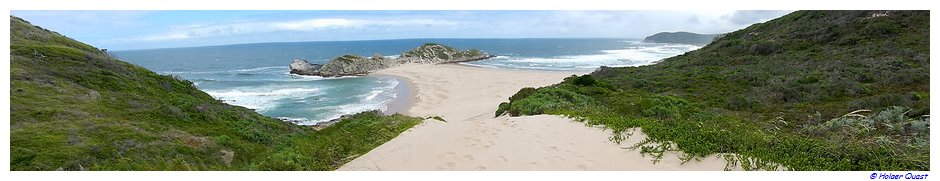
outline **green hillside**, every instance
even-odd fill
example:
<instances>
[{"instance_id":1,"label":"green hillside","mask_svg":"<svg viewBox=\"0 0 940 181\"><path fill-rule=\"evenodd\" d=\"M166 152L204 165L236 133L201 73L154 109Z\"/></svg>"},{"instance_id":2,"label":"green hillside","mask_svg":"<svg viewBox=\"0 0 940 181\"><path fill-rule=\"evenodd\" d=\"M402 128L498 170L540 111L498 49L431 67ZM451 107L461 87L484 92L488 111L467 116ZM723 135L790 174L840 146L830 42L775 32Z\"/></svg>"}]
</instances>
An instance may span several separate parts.
<instances>
[{"instance_id":1,"label":"green hillside","mask_svg":"<svg viewBox=\"0 0 940 181\"><path fill-rule=\"evenodd\" d=\"M398 115L384 116L376 112L361 113L319 131L263 116L245 108L226 104L197 89L191 82L168 76L160 75L146 69L114 59L106 52L11 16L11 86L11 148L10 152L11 170L332 170L396 136L401 132L419 123L421 119Z\"/></svg>"},{"instance_id":2,"label":"green hillside","mask_svg":"<svg viewBox=\"0 0 940 181\"><path fill-rule=\"evenodd\" d=\"M665 150L682 150L689 154L684 160L716 153L738 153L725 158L750 169L773 169L775 164L796 170L929 170L929 20L929 11L798 11L782 17L729 33L700 49L666 59L656 65L618 68L601 68L589 75L569 78L557 85L535 89L525 88L501 105L497 115L561 114L585 119L592 124L602 124L618 132L633 127L642 127L651 138L647 143L671 143L675 145L639 144L636 148L655 157ZM623 139L615 135L614 140Z\"/></svg>"}]
</instances>

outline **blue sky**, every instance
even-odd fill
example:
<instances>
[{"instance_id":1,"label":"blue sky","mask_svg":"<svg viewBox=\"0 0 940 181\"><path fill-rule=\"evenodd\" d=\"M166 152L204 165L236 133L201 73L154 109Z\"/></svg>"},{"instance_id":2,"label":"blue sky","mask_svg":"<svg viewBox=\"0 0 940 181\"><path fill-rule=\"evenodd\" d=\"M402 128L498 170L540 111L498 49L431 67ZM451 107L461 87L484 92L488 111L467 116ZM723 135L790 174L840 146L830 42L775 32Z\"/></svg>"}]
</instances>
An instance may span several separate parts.
<instances>
[{"instance_id":1,"label":"blue sky","mask_svg":"<svg viewBox=\"0 0 940 181\"><path fill-rule=\"evenodd\" d=\"M35 24L98 47L115 50L181 47L267 42L328 41L419 38L641 38L658 32L686 31L700 33L721 33L728 32L784 15L790 11L730 11L12 11L12 14Z\"/></svg>"}]
</instances>

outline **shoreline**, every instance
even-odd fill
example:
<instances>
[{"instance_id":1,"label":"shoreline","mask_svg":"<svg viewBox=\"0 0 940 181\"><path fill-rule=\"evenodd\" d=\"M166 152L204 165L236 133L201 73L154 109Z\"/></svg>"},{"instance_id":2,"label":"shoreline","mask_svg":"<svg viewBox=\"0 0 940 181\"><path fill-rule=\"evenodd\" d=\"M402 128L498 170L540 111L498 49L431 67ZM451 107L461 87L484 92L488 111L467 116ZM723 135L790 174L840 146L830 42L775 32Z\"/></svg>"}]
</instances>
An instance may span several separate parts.
<instances>
[{"instance_id":1,"label":"shoreline","mask_svg":"<svg viewBox=\"0 0 940 181\"><path fill-rule=\"evenodd\" d=\"M490 71L525 73L568 74L565 77L573 75L580 75L587 74L595 70L584 71L570 70L543 70L521 69L511 69L495 67L490 67L465 64L464 61L459 63L431 64L404 64L372 72L364 76L378 77L376 78L386 77L395 79L400 83L395 87L396 95L394 100L386 104L386 110L382 113L389 115L397 113L411 116L424 117L436 115L417 115L411 111L421 99L418 93L420 89L412 78L398 74L388 72L388 70L392 70L400 68L407 68L418 67L425 68L443 66L449 66L460 67L468 69L472 69ZM518 88L511 93L514 94L521 88ZM536 87L549 86L545 85L535 86ZM509 101L507 95L505 101ZM564 77L557 80L562 81Z\"/></svg>"},{"instance_id":2,"label":"shoreline","mask_svg":"<svg viewBox=\"0 0 940 181\"><path fill-rule=\"evenodd\" d=\"M380 78L384 77L396 79L400 84L395 87L396 95L395 99L388 103L383 113L389 115L397 113L414 116L410 114L410 110L414 107L416 103L420 98L417 93L419 88L411 78L392 73L387 73L381 70L365 75L368 76ZM580 75L592 72L594 70L588 71L572 71L550 70L511 69L464 64L464 62L459 63L435 64L404 64L399 66L387 68L388 69L394 69L400 67L425 66L434 66L445 65L463 67L471 69L477 69L503 71L524 72L564 73L567 73L573 75Z\"/></svg>"},{"instance_id":3,"label":"shoreline","mask_svg":"<svg viewBox=\"0 0 940 181\"><path fill-rule=\"evenodd\" d=\"M398 76L394 75L384 74L370 74L369 76L380 78L384 78L383 77L395 79L399 84L394 88L395 92L395 98L384 106L387 108L381 112L387 115L392 115L397 113L407 115L409 110L414 106L414 101L416 93L414 83L405 77Z\"/></svg>"}]
</instances>

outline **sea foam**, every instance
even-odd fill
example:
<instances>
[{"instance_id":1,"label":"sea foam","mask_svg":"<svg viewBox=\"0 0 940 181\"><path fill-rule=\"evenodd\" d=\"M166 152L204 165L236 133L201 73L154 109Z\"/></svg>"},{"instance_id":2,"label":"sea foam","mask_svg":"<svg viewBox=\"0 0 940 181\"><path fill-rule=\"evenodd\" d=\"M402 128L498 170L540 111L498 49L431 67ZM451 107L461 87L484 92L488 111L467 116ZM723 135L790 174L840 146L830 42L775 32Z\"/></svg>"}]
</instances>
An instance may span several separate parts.
<instances>
[{"instance_id":1,"label":"sea foam","mask_svg":"<svg viewBox=\"0 0 940 181\"><path fill-rule=\"evenodd\" d=\"M294 98L296 99L309 97L323 94L320 89L314 88L295 88L273 89L268 89L256 87L239 87L226 90L215 91L213 90L206 90L205 92L214 97L227 103L261 111L268 110L276 106L275 101L287 98Z\"/></svg>"},{"instance_id":2,"label":"sea foam","mask_svg":"<svg viewBox=\"0 0 940 181\"><path fill-rule=\"evenodd\" d=\"M697 49L702 47L691 45L671 44L649 43L633 42L622 49L602 50L596 54L573 55L546 57L532 57L501 55L487 60L467 63L465 64L489 67L494 67L514 69L558 70L588 70L603 66L621 67L622 66L639 66L652 64L656 61Z\"/></svg>"}]
</instances>

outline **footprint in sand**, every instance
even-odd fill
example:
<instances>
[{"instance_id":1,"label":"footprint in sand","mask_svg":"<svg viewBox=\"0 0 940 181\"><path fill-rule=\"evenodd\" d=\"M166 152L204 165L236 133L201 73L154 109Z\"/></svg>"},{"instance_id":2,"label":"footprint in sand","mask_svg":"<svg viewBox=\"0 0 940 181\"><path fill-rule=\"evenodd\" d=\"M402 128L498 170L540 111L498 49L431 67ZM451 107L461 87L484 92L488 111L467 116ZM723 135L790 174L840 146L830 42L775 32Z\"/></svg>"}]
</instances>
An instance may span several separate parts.
<instances>
[{"instance_id":1,"label":"footprint in sand","mask_svg":"<svg viewBox=\"0 0 940 181\"><path fill-rule=\"evenodd\" d=\"M456 154L455 152L449 151L451 152L447 152L443 154L440 154L438 157L438 158L443 159L454 158Z\"/></svg>"},{"instance_id":2,"label":"footprint in sand","mask_svg":"<svg viewBox=\"0 0 940 181\"><path fill-rule=\"evenodd\" d=\"M461 138L463 141L470 142L474 142L474 138L470 137L463 137Z\"/></svg>"},{"instance_id":3,"label":"footprint in sand","mask_svg":"<svg viewBox=\"0 0 940 181\"><path fill-rule=\"evenodd\" d=\"M504 162L508 162L509 160L504 156L499 156L500 159Z\"/></svg>"},{"instance_id":4,"label":"footprint in sand","mask_svg":"<svg viewBox=\"0 0 940 181\"><path fill-rule=\"evenodd\" d=\"M473 161L474 159L475 158L471 155L463 155L463 158L469 161Z\"/></svg>"},{"instance_id":5,"label":"footprint in sand","mask_svg":"<svg viewBox=\"0 0 940 181\"><path fill-rule=\"evenodd\" d=\"M477 170L485 170L488 168L484 166L478 166L474 168Z\"/></svg>"},{"instance_id":6,"label":"footprint in sand","mask_svg":"<svg viewBox=\"0 0 940 181\"><path fill-rule=\"evenodd\" d=\"M473 138L473 140L475 143L482 144L483 143L481 139L477 138Z\"/></svg>"}]
</instances>

